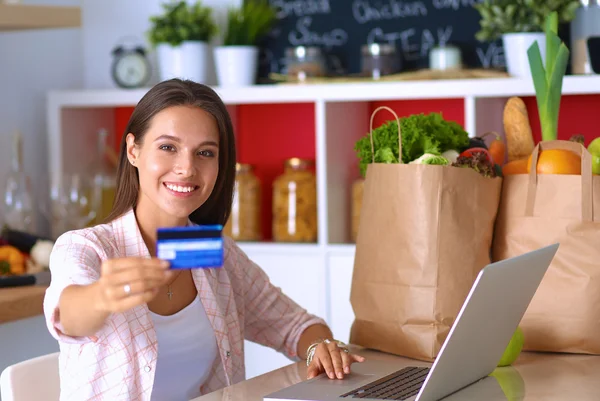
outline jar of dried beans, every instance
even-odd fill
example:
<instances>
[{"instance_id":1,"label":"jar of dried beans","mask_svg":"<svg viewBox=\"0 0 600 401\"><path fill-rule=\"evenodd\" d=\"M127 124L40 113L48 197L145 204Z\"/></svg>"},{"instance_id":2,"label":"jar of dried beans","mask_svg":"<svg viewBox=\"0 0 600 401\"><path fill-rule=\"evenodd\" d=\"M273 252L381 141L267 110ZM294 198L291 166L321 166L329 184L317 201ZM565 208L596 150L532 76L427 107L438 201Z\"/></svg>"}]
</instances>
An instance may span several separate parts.
<instances>
[{"instance_id":1,"label":"jar of dried beans","mask_svg":"<svg viewBox=\"0 0 600 401\"><path fill-rule=\"evenodd\" d=\"M286 159L284 173L275 179L273 186L273 240L279 242L316 242L318 225L317 220L317 208L316 177L312 169L313 161L297 158Z\"/></svg>"},{"instance_id":2,"label":"jar of dried beans","mask_svg":"<svg viewBox=\"0 0 600 401\"><path fill-rule=\"evenodd\" d=\"M223 233L238 241L257 241L261 240L261 216L260 212L261 204L261 185L259 180L254 173L253 165L236 163L236 176L234 190L234 196L230 216L223 229Z\"/></svg>"}]
</instances>

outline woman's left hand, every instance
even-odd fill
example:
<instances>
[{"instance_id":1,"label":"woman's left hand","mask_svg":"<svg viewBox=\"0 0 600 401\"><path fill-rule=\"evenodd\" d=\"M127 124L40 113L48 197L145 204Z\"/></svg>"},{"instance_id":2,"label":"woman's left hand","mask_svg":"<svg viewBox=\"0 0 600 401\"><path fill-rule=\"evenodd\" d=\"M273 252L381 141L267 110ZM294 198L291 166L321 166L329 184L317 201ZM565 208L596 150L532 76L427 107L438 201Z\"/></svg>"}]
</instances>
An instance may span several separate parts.
<instances>
[{"instance_id":1,"label":"woman's left hand","mask_svg":"<svg viewBox=\"0 0 600 401\"><path fill-rule=\"evenodd\" d=\"M314 354L312 361L308 364L307 375L308 379L315 377L322 373L326 373L330 379L343 379L345 374L350 374L350 365L355 362L362 362L366 359L359 355L353 354L349 352L348 348L339 346L335 341L325 340L317 345Z\"/></svg>"}]
</instances>

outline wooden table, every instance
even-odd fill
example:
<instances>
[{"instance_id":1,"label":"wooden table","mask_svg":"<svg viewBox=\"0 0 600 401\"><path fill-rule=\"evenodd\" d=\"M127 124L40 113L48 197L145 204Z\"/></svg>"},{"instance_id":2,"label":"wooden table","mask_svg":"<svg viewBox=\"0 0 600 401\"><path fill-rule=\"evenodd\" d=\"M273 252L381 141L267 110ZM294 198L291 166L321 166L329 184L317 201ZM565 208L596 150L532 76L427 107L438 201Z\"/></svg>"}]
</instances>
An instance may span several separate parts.
<instances>
[{"instance_id":1,"label":"wooden table","mask_svg":"<svg viewBox=\"0 0 600 401\"><path fill-rule=\"evenodd\" d=\"M7 288L0 288L0 324L6 323L43 314L43 300L47 286L42 286L34 285L32 286L26 286Z\"/></svg>"},{"instance_id":2,"label":"wooden table","mask_svg":"<svg viewBox=\"0 0 600 401\"><path fill-rule=\"evenodd\" d=\"M561 401L565 400L588 401L600 401L600 356L523 352L512 366L495 369L494 375L449 396L443 401ZM306 366L304 362L299 362L194 399L193 401L262 401L264 396L299 382L306 380ZM355 351L369 359L380 359L397 362L398 368L411 365L427 366L431 364L370 350L359 349ZM335 386L335 380L331 380L331 385Z\"/></svg>"}]
</instances>

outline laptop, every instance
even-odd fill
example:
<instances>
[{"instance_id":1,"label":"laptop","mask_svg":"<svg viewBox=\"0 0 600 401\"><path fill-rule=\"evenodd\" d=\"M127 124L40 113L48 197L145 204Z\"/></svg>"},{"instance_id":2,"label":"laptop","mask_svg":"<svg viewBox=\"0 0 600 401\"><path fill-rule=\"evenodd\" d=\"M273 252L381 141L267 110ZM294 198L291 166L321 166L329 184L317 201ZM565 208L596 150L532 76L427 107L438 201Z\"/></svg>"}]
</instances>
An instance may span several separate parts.
<instances>
[{"instance_id":1,"label":"laptop","mask_svg":"<svg viewBox=\"0 0 600 401\"><path fill-rule=\"evenodd\" d=\"M387 400L436 401L484 379L494 371L530 303L558 248L558 243L525 254L487 265L479 273L436 359L430 367L424 362L415 360L409 364L383 360L367 359L361 363L354 363L351 368L352 372L342 380L328 378L324 373L310 380L301 382L265 396L263 400L274 401L301 400L306 401L347 401L358 398L366 400Z\"/></svg>"}]
</instances>

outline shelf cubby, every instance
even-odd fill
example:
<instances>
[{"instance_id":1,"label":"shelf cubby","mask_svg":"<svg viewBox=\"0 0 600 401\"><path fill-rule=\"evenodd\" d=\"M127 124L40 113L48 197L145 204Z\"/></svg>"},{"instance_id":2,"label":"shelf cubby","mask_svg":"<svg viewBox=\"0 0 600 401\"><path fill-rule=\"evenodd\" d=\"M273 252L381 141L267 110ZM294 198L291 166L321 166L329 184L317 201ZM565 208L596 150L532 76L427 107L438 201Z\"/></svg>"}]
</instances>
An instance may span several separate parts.
<instances>
[{"instance_id":1,"label":"shelf cubby","mask_svg":"<svg viewBox=\"0 0 600 401\"><path fill-rule=\"evenodd\" d=\"M352 184L361 176L359 171L357 155L355 149L356 142L370 132L370 120L373 113L378 107L385 106L393 110L399 118L421 113L428 114L434 112L442 114L445 119L454 121L464 127L465 123L465 102L463 98L398 100L393 99L380 101L350 102L326 102L326 132L325 137L327 153L327 214L328 244L338 244L351 243L351 228ZM381 110L373 117L373 130L396 117L387 110Z\"/></svg>"}]
</instances>

